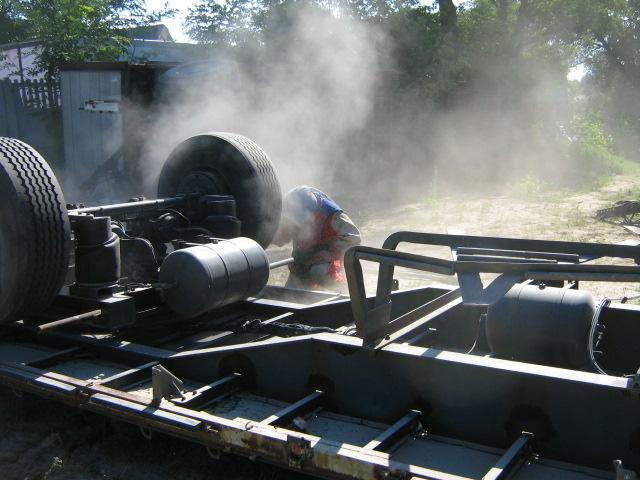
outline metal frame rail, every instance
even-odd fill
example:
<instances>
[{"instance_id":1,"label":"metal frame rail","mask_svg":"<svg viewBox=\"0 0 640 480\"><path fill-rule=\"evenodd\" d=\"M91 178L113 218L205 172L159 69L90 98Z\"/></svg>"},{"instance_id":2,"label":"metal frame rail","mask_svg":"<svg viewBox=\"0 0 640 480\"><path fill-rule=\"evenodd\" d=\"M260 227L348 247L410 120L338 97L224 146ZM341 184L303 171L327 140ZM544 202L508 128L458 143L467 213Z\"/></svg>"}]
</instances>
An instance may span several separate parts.
<instances>
[{"instance_id":1,"label":"metal frame rail","mask_svg":"<svg viewBox=\"0 0 640 480\"><path fill-rule=\"evenodd\" d=\"M138 425L146 438L156 430L206 446L214 457L225 451L327 478L373 479L378 478L458 480L473 478L559 478L569 470L574 478L609 478L601 469L615 457L628 463L626 438L637 423L637 391L632 380L405 345L396 341L418 330L443 313L463 303L464 288L451 290L427 302L423 296L390 322L391 301L401 304L390 291L395 265L458 276L488 272L505 275L501 288L520 278L546 278L550 275L619 281L640 280L640 267L578 264L601 254L636 259L640 250L631 246L582 244L584 249L570 252L577 244L542 245L525 240L497 239L491 252L484 238L407 233L391 235L382 250L358 246L347 253L346 265L358 333L363 339L328 332L287 338L255 336L233 345L215 331L204 344L197 344L178 323L164 343L125 341L115 335L86 335L70 331L45 330L39 334L23 324L8 325L6 335L0 337L1 348L37 352L20 360L13 352L11 362L0 362L0 383ZM443 242L467 256L454 261L394 251L405 238L416 243ZM526 425L519 422L522 400L534 402L536 398L563 398L567 401L532 406L533 426L553 420L553 437L523 432ZM61 365L92 360L119 367L102 379L68 376ZM360 262L364 260L380 263L377 297L366 300ZM592 414L594 427L577 432L574 426L581 412L572 407L579 399ZM228 403L250 405L260 399L271 408L227 416ZM328 318L335 318L344 303L315 306ZM484 457L473 473L467 472L462 450L474 458ZM596 452L584 453L603 433L602 424L610 440ZM518 427L508 435L494 427L507 418ZM556 460L538 459L532 449L544 455L549 451ZM379 325L371 324L371 312L378 309ZM362 347L376 341L376 356ZM445 448L450 452L442 457L432 452ZM147 386L151 385L151 393L138 393ZM271 319L294 315L289 311ZM358 430L358 440L347 436Z\"/></svg>"},{"instance_id":2,"label":"metal frame rail","mask_svg":"<svg viewBox=\"0 0 640 480\"><path fill-rule=\"evenodd\" d=\"M584 263L603 256L640 260L640 249L637 245L619 244L603 244L438 234L414 232L397 232L388 237L381 248L361 246L352 247L345 254L345 267L357 333L366 346L380 348L418 328L422 328L438 314L444 306L452 307L452 301L469 305L489 305L498 300L515 284L527 280L553 281L564 280L581 281L640 282L640 267L629 265L595 265ZM396 266L450 276L457 275L461 289L452 291L397 318L390 318L394 270ZM404 243L451 247L452 253L460 250L466 253L451 260L397 251L398 244ZM372 308L367 305L361 261L380 263L375 300ZM486 288L482 283L480 273L499 274Z\"/></svg>"},{"instance_id":3,"label":"metal frame rail","mask_svg":"<svg viewBox=\"0 0 640 480\"><path fill-rule=\"evenodd\" d=\"M160 389L163 394L146 397L125 390L151 378L154 370L162 363L170 365L172 358L206 355L207 351L168 355L156 350L157 359L99 380L83 380L52 371L51 367L90 352L96 345L85 345L62 350L56 355L48 354L23 363L0 363L0 383L27 391L71 405L138 425L144 437L150 439L154 430L204 445L212 457L217 458L222 453L232 453L327 478L352 478L356 479L397 478L417 480L431 479L438 480L503 479L517 477L518 472L532 460L550 475L560 475L568 470L581 479L606 478L606 473L598 470L539 459L532 452L533 434L523 432L506 451L428 434L422 424L425 417L420 410L412 410L380 431L374 438L360 446L306 432L296 419L315 415L326 408L324 392L318 390L283 407L261 420L233 419L217 415L215 408L207 408L233 393L251 390L241 375L237 373L220 378L205 386L183 391L179 396ZM396 458L395 452L422 440L483 453L488 459L496 458L481 476L460 474L421 466ZM147 359L153 356L152 352L130 344L126 349L141 350ZM317 340L332 343L339 336L324 334ZM311 341L315 336L294 339L294 343ZM362 419L352 418L348 424L361 424ZM291 342L280 338L274 343L284 345ZM268 348L272 341L261 342L260 348ZM135 355L129 362L140 362L141 356ZM45 340L46 336L40 335L36 339Z\"/></svg>"}]
</instances>

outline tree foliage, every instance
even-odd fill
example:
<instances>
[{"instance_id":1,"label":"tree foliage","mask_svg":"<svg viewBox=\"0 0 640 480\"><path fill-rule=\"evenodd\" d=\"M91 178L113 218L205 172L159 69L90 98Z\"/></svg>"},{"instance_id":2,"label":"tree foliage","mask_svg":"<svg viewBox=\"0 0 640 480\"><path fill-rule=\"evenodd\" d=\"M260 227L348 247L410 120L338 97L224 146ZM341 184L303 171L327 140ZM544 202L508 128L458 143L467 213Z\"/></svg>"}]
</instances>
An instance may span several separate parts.
<instances>
[{"instance_id":1,"label":"tree foliage","mask_svg":"<svg viewBox=\"0 0 640 480\"><path fill-rule=\"evenodd\" d=\"M241 0L230 0L223 3L215 0L203 0L190 9L185 24L188 33L194 40L203 43L230 45L236 45L244 43L251 33L255 32L254 18L259 12L259 4L253 1Z\"/></svg>"},{"instance_id":2,"label":"tree foliage","mask_svg":"<svg viewBox=\"0 0 640 480\"><path fill-rule=\"evenodd\" d=\"M427 6L416 0L201 0L188 12L187 23L189 34L198 41L239 48L249 43L267 45L282 39L291 19L291 13L302 4L327 11L337 19L345 16L375 25L385 31L390 41L387 46L398 75L397 93L409 98L410 105L418 101L441 108L450 109L456 105L480 98L479 107L494 112L510 112L510 129L545 143L554 138L562 139L567 136L557 132L575 130L575 138L591 139L581 134L573 118L595 118L614 140L605 147L640 159L640 0L469 0L457 8L452 0L438 0ZM579 66L587 72L578 89L572 87L566 77L570 69Z\"/></svg>"},{"instance_id":3,"label":"tree foliage","mask_svg":"<svg viewBox=\"0 0 640 480\"><path fill-rule=\"evenodd\" d=\"M61 65L67 62L98 60L114 60L124 52L129 45L130 40L126 33L127 28L152 23L173 12L166 7L161 12L147 12L144 0L0 0L0 22L9 26L6 31L0 27L0 35L4 34L11 41L33 39L41 42L41 47L38 51L35 69L39 72L44 72L48 79L56 76Z\"/></svg>"},{"instance_id":4,"label":"tree foliage","mask_svg":"<svg viewBox=\"0 0 640 480\"><path fill-rule=\"evenodd\" d=\"M0 0L0 44L8 43L24 39L26 34L27 26L26 22L19 9L17 0Z\"/></svg>"}]
</instances>

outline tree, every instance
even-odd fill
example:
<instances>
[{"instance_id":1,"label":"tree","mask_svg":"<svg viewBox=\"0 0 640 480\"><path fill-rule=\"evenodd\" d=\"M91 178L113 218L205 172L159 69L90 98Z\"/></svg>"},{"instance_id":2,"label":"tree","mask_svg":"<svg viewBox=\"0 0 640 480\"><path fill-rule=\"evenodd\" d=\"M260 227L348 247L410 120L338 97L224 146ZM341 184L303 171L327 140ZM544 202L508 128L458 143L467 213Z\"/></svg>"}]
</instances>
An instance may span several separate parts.
<instances>
[{"instance_id":1,"label":"tree","mask_svg":"<svg viewBox=\"0 0 640 480\"><path fill-rule=\"evenodd\" d=\"M200 0L194 7L190 8L185 23L189 37L203 43L238 46L251 41L262 40L258 37L266 31L277 32L281 27L285 28L289 25L294 12L309 9L323 10L335 16L336 18L346 16L364 21L381 22L395 14L410 8L419 8L419 0L230 0L226 1L214 0ZM452 12L447 8L449 22L455 23L455 5ZM439 0L442 2L453 6L452 0Z\"/></svg>"},{"instance_id":2,"label":"tree","mask_svg":"<svg viewBox=\"0 0 640 480\"><path fill-rule=\"evenodd\" d=\"M438 0L440 24L445 33L452 36L457 37L459 32L457 18L457 10L452 0Z\"/></svg>"},{"instance_id":3,"label":"tree","mask_svg":"<svg viewBox=\"0 0 640 480\"><path fill-rule=\"evenodd\" d=\"M27 27L24 17L21 16L16 0L0 0L0 44L13 42L25 39Z\"/></svg>"},{"instance_id":4,"label":"tree","mask_svg":"<svg viewBox=\"0 0 640 480\"><path fill-rule=\"evenodd\" d=\"M634 158L640 158L640 0L611 0L604 2L600 0L540 0L532 3L531 11L539 26L555 44L574 49L574 64L580 63L588 70L580 93L589 100L583 103L589 114L602 119L618 150Z\"/></svg>"},{"instance_id":5,"label":"tree","mask_svg":"<svg viewBox=\"0 0 640 480\"><path fill-rule=\"evenodd\" d=\"M222 3L216 0L204 0L189 9L185 22L188 35L195 40L201 43L207 43L221 45L236 45L244 43L251 33L255 32L254 17L258 13L259 5L251 0L230 0Z\"/></svg>"},{"instance_id":6,"label":"tree","mask_svg":"<svg viewBox=\"0 0 640 480\"><path fill-rule=\"evenodd\" d=\"M28 35L43 42L36 63L36 70L44 73L47 79L56 78L61 65L67 62L116 59L128 48L130 40L125 33L126 28L157 22L161 18L172 13L166 6L161 12L147 12L143 0L16 0L17 10L28 26Z\"/></svg>"}]
</instances>

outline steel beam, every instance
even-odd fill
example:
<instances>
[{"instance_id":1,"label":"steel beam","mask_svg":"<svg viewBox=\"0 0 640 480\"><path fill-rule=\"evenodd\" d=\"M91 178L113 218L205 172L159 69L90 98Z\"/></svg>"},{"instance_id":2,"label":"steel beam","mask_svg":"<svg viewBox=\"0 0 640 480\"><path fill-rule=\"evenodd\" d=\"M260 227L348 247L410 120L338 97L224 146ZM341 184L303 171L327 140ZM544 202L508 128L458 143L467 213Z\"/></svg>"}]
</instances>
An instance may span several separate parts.
<instances>
[{"instance_id":1,"label":"steel beam","mask_svg":"<svg viewBox=\"0 0 640 480\"><path fill-rule=\"evenodd\" d=\"M577 254L581 256L598 257L640 258L640 251L637 245L559 241L478 236L468 235L456 235L416 232L402 231L391 234L384 242L382 248L386 249L395 250L400 243L407 243L439 246L477 248L486 248L504 250L571 254Z\"/></svg>"},{"instance_id":2,"label":"steel beam","mask_svg":"<svg viewBox=\"0 0 640 480\"><path fill-rule=\"evenodd\" d=\"M260 422L261 424L282 427L286 427L297 417L302 417L318 407L321 403L325 393L321 391L315 391L315 392L288 406Z\"/></svg>"},{"instance_id":3,"label":"steel beam","mask_svg":"<svg viewBox=\"0 0 640 480\"><path fill-rule=\"evenodd\" d=\"M255 459L273 463L325 478L349 478L361 480L375 478L406 478L444 480L479 478L459 470L453 465L446 466L435 462L420 463L420 457L416 458L417 464L394 458L383 452L365 449L352 444L304 433L295 434L296 441L291 441L292 431L241 419L229 419L211 412L195 411L166 402L158 406L152 405L150 399L96 385L92 382L18 365L0 365L0 382L109 416L137 424L147 429L166 433L214 448ZM548 470L546 478L563 478L565 471L580 479L603 478L603 473L572 465L546 464L544 458L535 463ZM340 346L336 344L330 349L343 359L342 366L359 361L353 357L344 362L344 350L336 351ZM216 367L212 358L200 358L199 366L210 370ZM481 391L474 391L473 403L482 402ZM477 448L499 455L497 450L478 445ZM378 356L373 357L365 353L364 358L374 361ZM302 341L305 352L309 353L309 345ZM294 345L301 342L297 340L283 345ZM336 385L336 391L332 393L332 401L340 386ZM468 412L478 419L476 410ZM635 411L635 399L629 399ZM366 385L366 378L356 386ZM287 376L287 381L295 381L294 377ZM434 404L434 412L438 412L439 406ZM488 419L494 427L495 419ZM429 375L420 377L428 381ZM375 373L380 375L381 370L377 369ZM439 442L434 435L433 441Z\"/></svg>"},{"instance_id":4,"label":"steel beam","mask_svg":"<svg viewBox=\"0 0 640 480\"><path fill-rule=\"evenodd\" d=\"M365 449L369 449L383 452L388 450L413 431L419 423L419 419L422 414L419 410L412 410L363 447Z\"/></svg>"},{"instance_id":5,"label":"steel beam","mask_svg":"<svg viewBox=\"0 0 640 480\"><path fill-rule=\"evenodd\" d=\"M504 480L511 477L524 463L531 452L531 445L534 435L528 432L523 432L498 461L483 478L482 480Z\"/></svg>"},{"instance_id":6,"label":"steel beam","mask_svg":"<svg viewBox=\"0 0 640 480\"><path fill-rule=\"evenodd\" d=\"M95 382L97 384L107 387L117 389L124 389L129 386L134 385L143 381L150 381L152 376L151 369L160 363L158 361L153 361L111 376Z\"/></svg>"},{"instance_id":7,"label":"steel beam","mask_svg":"<svg viewBox=\"0 0 640 480\"><path fill-rule=\"evenodd\" d=\"M462 300L459 289L455 289L443 295L437 299L424 305L424 308L419 307L410 313L415 312L419 309L421 309L420 313L415 315L416 320L403 327L396 328L395 321L391 324L387 334L383 339L375 343L374 349L380 349L411 334L415 336L419 334L429 327L430 323L441 316L445 312L457 306L462 304Z\"/></svg>"},{"instance_id":8,"label":"steel beam","mask_svg":"<svg viewBox=\"0 0 640 480\"><path fill-rule=\"evenodd\" d=\"M239 374L232 374L205 386L188 393L184 398L171 400L176 405L191 409L202 409L206 404L218 399L223 396L238 390L242 387L242 376Z\"/></svg>"},{"instance_id":9,"label":"steel beam","mask_svg":"<svg viewBox=\"0 0 640 480\"><path fill-rule=\"evenodd\" d=\"M578 263L581 257L577 254L556 253L542 252L537 252L518 250L505 250L486 248L459 247L456 251L460 260L460 255L481 255L488 256L511 257L526 259L538 259L555 260L560 262L573 263Z\"/></svg>"},{"instance_id":10,"label":"steel beam","mask_svg":"<svg viewBox=\"0 0 640 480\"><path fill-rule=\"evenodd\" d=\"M255 368L255 393L272 398L306 394L310 376L331 380L330 404L340 413L389 424L398 419L389 417L395 412L403 412L419 398L428 405L439 433L451 437L497 447L503 443L504 429L495 426L508 424L512 430L523 431L531 423L537 425L536 437L541 438L538 447L542 456L549 454L557 460L600 468L610 468L611 459L631 454L627 441L640 420L631 379L590 373L394 343L376 351L375 355L362 347L362 339L334 334L317 334L309 336L270 340L231 347L224 347L178 353L168 361L168 367L178 375L203 378L232 358L242 358L248 372ZM590 416L592 428L575 430L586 414ZM595 452L588 448L604 437L610 439ZM286 375L281 374L283 357L287 359ZM547 402L548 398L562 398L563 402Z\"/></svg>"}]
</instances>

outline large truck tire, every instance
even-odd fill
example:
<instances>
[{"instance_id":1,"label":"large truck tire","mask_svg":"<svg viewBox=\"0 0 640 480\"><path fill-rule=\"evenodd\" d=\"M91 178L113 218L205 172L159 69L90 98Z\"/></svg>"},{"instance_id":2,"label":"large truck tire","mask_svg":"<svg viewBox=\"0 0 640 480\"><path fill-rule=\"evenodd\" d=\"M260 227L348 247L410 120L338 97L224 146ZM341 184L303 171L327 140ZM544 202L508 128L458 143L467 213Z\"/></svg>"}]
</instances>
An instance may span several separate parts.
<instances>
[{"instance_id":1,"label":"large truck tire","mask_svg":"<svg viewBox=\"0 0 640 480\"><path fill-rule=\"evenodd\" d=\"M231 195L235 196L238 219L242 222L241 229L242 235L253 239L265 248L269 245L275 234L279 223L282 205L282 196L279 182L274 166L265 152L253 141L241 135L230 133L211 133L194 136L180 143L171 153L162 168L158 184L158 198L164 198L180 194L197 193Z\"/></svg>"},{"instance_id":2,"label":"large truck tire","mask_svg":"<svg viewBox=\"0 0 640 480\"><path fill-rule=\"evenodd\" d=\"M70 226L63 194L55 175L43 157L32 147L17 139L0 137L0 323L10 322L40 313L50 305L63 285L69 264L71 246L70 239Z\"/></svg>"}]
</instances>

